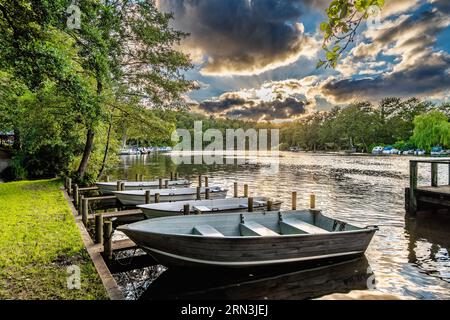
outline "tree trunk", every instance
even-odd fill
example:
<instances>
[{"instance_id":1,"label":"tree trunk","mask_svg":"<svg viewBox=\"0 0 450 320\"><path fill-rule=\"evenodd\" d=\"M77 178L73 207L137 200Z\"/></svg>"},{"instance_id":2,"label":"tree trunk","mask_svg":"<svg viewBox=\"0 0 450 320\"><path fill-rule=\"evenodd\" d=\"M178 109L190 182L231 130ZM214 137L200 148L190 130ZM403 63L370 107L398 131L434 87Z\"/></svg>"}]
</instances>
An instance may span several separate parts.
<instances>
[{"instance_id":1,"label":"tree trunk","mask_svg":"<svg viewBox=\"0 0 450 320\"><path fill-rule=\"evenodd\" d=\"M78 169L78 173L81 179L83 177L86 171L91 153L93 148L94 136L94 132L92 129L88 129L86 142L82 158Z\"/></svg>"},{"instance_id":2,"label":"tree trunk","mask_svg":"<svg viewBox=\"0 0 450 320\"><path fill-rule=\"evenodd\" d=\"M112 113L111 116L109 123L108 131L107 135L107 139L104 153L104 157L103 157L101 169L99 171L97 178L97 180L99 180L103 173L106 163L106 161L109 149L110 139L110 135L112 127Z\"/></svg>"}]
</instances>

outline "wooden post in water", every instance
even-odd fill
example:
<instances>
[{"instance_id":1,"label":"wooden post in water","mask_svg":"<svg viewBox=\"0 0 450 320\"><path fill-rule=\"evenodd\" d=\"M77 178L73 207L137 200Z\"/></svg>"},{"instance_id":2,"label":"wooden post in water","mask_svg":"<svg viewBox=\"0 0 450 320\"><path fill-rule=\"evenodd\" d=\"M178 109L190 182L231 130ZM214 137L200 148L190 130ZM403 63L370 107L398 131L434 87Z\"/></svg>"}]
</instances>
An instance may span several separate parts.
<instances>
[{"instance_id":1,"label":"wooden post in water","mask_svg":"<svg viewBox=\"0 0 450 320\"><path fill-rule=\"evenodd\" d=\"M206 200L210 199L210 190L207 186L205 189L205 199L208 199Z\"/></svg>"},{"instance_id":2,"label":"wooden post in water","mask_svg":"<svg viewBox=\"0 0 450 320\"><path fill-rule=\"evenodd\" d=\"M163 187L162 178L159 178L159 189L162 189Z\"/></svg>"},{"instance_id":3,"label":"wooden post in water","mask_svg":"<svg viewBox=\"0 0 450 320\"><path fill-rule=\"evenodd\" d=\"M95 217L95 242L98 243L102 244L103 242L103 215L101 214L96 214Z\"/></svg>"},{"instance_id":4,"label":"wooden post in water","mask_svg":"<svg viewBox=\"0 0 450 320\"><path fill-rule=\"evenodd\" d=\"M104 248L104 257L108 260L112 260L113 255L112 248L112 239L113 229L112 222L110 221L105 221L103 226L104 242L103 240Z\"/></svg>"},{"instance_id":5,"label":"wooden post in water","mask_svg":"<svg viewBox=\"0 0 450 320\"><path fill-rule=\"evenodd\" d=\"M174 179L174 174L171 170L170 175L170 180L173 181Z\"/></svg>"},{"instance_id":6,"label":"wooden post in water","mask_svg":"<svg viewBox=\"0 0 450 320\"><path fill-rule=\"evenodd\" d=\"M183 207L183 214L185 215L189 215L190 213L190 206L189 204L185 204Z\"/></svg>"},{"instance_id":7,"label":"wooden post in water","mask_svg":"<svg viewBox=\"0 0 450 320\"><path fill-rule=\"evenodd\" d=\"M82 221L85 226L88 226L88 199L84 198L82 200Z\"/></svg>"},{"instance_id":8,"label":"wooden post in water","mask_svg":"<svg viewBox=\"0 0 450 320\"><path fill-rule=\"evenodd\" d=\"M169 187L169 180L166 179L165 182L165 188L168 189Z\"/></svg>"},{"instance_id":9,"label":"wooden post in water","mask_svg":"<svg viewBox=\"0 0 450 320\"><path fill-rule=\"evenodd\" d=\"M146 204L150 204L150 190L146 190L145 193L145 202Z\"/></svg>"},{"instance_id":10,"label":"wooden post in water","mask_svg":"<svg viewBox=\"0 0 450 320\"><path fill-rule=\"evenodd\" d=\"M271 200L268 200L267 203L267 211L272 211L273 203Z\"/></svg>"},{"instance_id":11,"label":"wooden post in water","mask_svg":"<svg viewBox=\"0 0 450 320\"><path fill-rule=\"evenodd\" d=\"M438 163L431 163L431 186L436 187L438 186Z\"/></svg>"},{"instance_id":12,"label":"wooden post in water","mask_svg":"<svg viewBox=\"0 0 450 320\"><path fill-rule=\"evenodd\" d=\"M74 187L74 192L73 197L74 205L77 209L78 206L79 196L79 189L78 184L75 184Z\"/></svg>"},{"instance_id":13,"label":"wooden post in water","mask_svg":"<svg viewBox=\"0 0 450 320\"><path fill-rule=\"evenodd\" d=\"M292 192L291 199L292 206L292 210L297 210L297 192L293 191L295 192Z\"/></svg>"},{"instance_id":14,"label":"wooden post in water","mask_svg":"<svg viewBox=\"0 0 450 320\"><path fill-rule=\"evenodd\" d=\"M68 178L68 194L71 195L72 193L72 179L70 178Z\"/></svg>"},{"instance_id":15,"label":"wooden post in water","mask_svg":"<svg viewBox=\"0 0 450 320\"><path fill-rule=\"evenodd\" d=\"M155 203L159 203L160 201L160 195L161 194L157 193L153 196L155 197L154 202Z\"/></svg>"},{"instance_id":16,"label":"wooden post in water","mask_svg":"<svg viewBox=\"0 0 450 320\"><path fill-rule=\"evenodd\" d=\"M198 177L198 186L201 187L202 187L202 177L200 174Z\"/></svg>"},{"instance_id":17,"label":"wooden post in water","mask_svg":"<svg viewBox=\"0 0 450 320\"><path fill-rule=\"evenodd\" d=\"M204 177L205 182L205 186L206 188L209 187L209 177L207 176Z\"/></svg>"},{"instance_id":18,"label":"wooden post in water","mask_svg":"<svg viewBox=\"0 0 450 320\"><path fill-rule=\"evenodd\" d=\"M409 203L409 207L410 213L415 214L417 210L417 205L416 194L415 194L417 187L418 164L418 163L412 160L410 160L410 188Z\"/></svg>"},{"instance_id":19,"label":"wooden post in water","mask_svg":"<svg viewBox=\"0 0 450 320\"><path fill-rule=\"evenodd\" d=\"M105 182L109 182L110 180L110 179L109 175L106 175Z\"/></svg>"},{"instance_id":20,"label":"wooden post in water","mask_svg":"<svg viewBox=\"0 0 450 320\"><path fill-rule=\"evenodd\" d=\"M244 197L248 197L248 184L244 184Z\"/></svg>"},{"instance_id":21,"label":"wooden post in water","mask_svg":"<svg viewBox=\"0 0 450 320\"><path fill-rule=\"evenodd\" d=\"M237 198L238 196L238 183L236 182L234 182L234 197Z\"/></svg>"},{"instance_id":22,"label":"wooden post in water","mask_svg":"<svg viewBox=\"0 0 450 320\"><path fill-rule=\"evenodd\" d=\"M197 200L201 200L201 188L199 185L196 189L196 194L197 192L196 198Z\"/></svg>"},{"instance_id":23,"label":"wooden post in water","mask_svg":"<svg viewBox=\"0 0 450 320\"><path fill-rule=\"evenodd\" d=\"M315 209L316 203L315 195L313 194L311 194L310 197L310 209Z\"/></svg>"},{"instance_id":24,"label":"wooden post in water","mask_svg":"<svg viewBox=\"0 0 450 320\"><path fill-rule=\"evenodd\" d=\"M248 200L248 212L253 212L253 197L249 197Z\"/></svg>"},{"instance_id":25,"label":"wooden post in water","mask_svg":"<svg viewBox=\"0 0 450 320\"><path fill-rule=\"evenodd\" d=\"M123 182L121 182L120 187L120 191L124 191L125 189L125 183Z\"/></svg>"},{"instance_id":26,"label":"wooden post in water","mask_svg":"<svg viewBox=\"0 0 450 320\"><path fill-rule=\"evenodd\" d=\"M179 175L177 171L175 174L175 180L179 180Z\"/></svg>"},{"instance_id":27,"label":"wooden post in water","mask_svg":"<svg viewBox=\"0 0 450 320\"><path fill-rule=\"evenodd\" d=\"M120 180L117 181L116 190L119 191L120 191L122 181Z\"/></svg>"},{"instance_id":28,"label":"wooden post in water","mask_svg":"<svg viewBox=\"0 0 450 320\"><path fill-rule=\"evenodd\" d=\"M144 181L144 177L146 177L142 174L141 173L140 180L142 183Z\"/></svg>"},{"instance_id":29,"label":"wooden post in water","mask_svg":"<svg viewBox=\"0 0 450 320\"><path fill-rule=\"evenodd\" d=\"M135 176L135 181L139 181L139 175L137 172Z\"/></svg>"}]
</instances>

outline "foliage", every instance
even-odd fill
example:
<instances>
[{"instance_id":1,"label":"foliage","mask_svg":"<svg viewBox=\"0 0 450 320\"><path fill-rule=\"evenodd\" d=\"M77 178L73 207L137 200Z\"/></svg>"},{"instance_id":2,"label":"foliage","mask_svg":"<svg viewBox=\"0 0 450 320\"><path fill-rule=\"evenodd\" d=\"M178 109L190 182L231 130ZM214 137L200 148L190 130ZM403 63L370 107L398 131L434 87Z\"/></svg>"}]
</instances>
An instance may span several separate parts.
<instances>
[{"instance_id":1,"label":"foliage","mask_svg":"<svg viewBox=\"0 0 450 320\"><path fill-rule=\"evenodd\" d=\"M0 219L2 223L2 228L0 240L0 299L106 299L107 295L100 279L84 247L73 217L60 189L60 180L48 180L46 181L25 181L0 184ZM67 266L76 264L81 269L81 290L71 290L67 288Z\"/></svg>"},{"instance_id":2,"label":"foliage","mask_svg":"<svg viewBox=\"0 0 450 320\"><path fill-rule=\"evenodd\" d=\"M425 114L416 116L414 119L414 133L411 139L417 146L429 152L433 146L437 146L450 147L450 126L449 119L444 113L437 110L433 110Z\"/></svg>"},{"instance_id":3,"label":"foliage","mask_svg":"<svg viewBox=\"0 0 450 320\"><path fill-rule=\"evenodd\" d=\"M353 41L358 29L363 21L372 15L378 13L378 9L381 9L384 5L385 0L332 0L326 11L328 19L328 21L320 23L320 30L324 33L323 42L323 48L326 54L326 59L318 61L317 68L322 66L335 68L340 57L343 53Z\"/></svg>"}]
</instances>

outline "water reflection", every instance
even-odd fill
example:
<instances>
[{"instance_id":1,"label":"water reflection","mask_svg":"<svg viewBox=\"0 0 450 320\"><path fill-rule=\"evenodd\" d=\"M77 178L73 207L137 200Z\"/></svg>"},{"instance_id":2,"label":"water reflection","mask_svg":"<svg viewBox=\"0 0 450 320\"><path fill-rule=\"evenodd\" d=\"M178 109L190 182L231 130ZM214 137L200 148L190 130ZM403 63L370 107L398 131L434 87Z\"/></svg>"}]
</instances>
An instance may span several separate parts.
<instances>
[{"instance_id":1,"label":"water reflection","mask_svg":"<svg viewBox=\"0 0 450 320\"><path fill-rule=\"evenodd\" d=\"M307 299L319 297L333 293L347 293L353 290L364 290L374 283L374 277L370 270L367 258L361 258L353 261L321 266L296 268L280 268L268 270L261 270L250 273L245 273L241 271L207 271L167 270L150 285L140 299L164 299L228 299L232 300L291 299Z\"/></svg>"},{"instance_id":2,"label":"water reflection","mask_svg":"<svg viewBox=\"0 0 450 320\"><path fill-rule=\"evenodd\" d=\"M167 177L171 171L177 171L181 177L187 177L195 182L198 174L209 174L211 184L216 184L233 190L233 181L239 181L239 193L243 194L243 184L248 183L250 196L263 195L284 201L282 209L290 209L291 191L298 191L298 208L309 205L309 194L315 192L317 207L323 209L324 214L358 225L377 225L381 228L375 235L366 253L368 259L377 279L377 289L384 293L415 298L438 299L450 298L449 254L450 228L449 214L418 216L416 220L405 217L404 202L404 188L409 185L409 161L413 157L399 157L347 156L328 154L298 153L281 153L278 173L267 171L265 166L274 160L268 157L258 158L259 166L251 165L175 165L167 154L152 154L144 156L131 156L122 158L122 164L109 174L122 179L134 177L136 173L143 174L148 178ZM419 185L430 185L430 168L425 164L419 164ZM439 182L448 181L448 166L439 166Z\"/></svg>"}]
</instances>

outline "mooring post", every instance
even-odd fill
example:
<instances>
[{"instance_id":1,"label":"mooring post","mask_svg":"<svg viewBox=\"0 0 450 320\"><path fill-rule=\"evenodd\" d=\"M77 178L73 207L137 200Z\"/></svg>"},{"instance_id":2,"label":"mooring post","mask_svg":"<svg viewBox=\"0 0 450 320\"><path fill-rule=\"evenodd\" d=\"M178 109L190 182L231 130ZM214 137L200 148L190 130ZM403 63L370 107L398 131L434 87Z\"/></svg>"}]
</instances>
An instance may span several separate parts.
<instances>
[{"instance_id":1,"label":"mooring post","mask_svg":"<svg viewBox=\"0 0 450 320\"><path fill-rule=\"evenodd\" d=\"M88 199L84 198L82 200L82 221L85 226L89 225L88 224Z\"/></svg>"},{"instance_id":2,"label":"mooring post","mask_svg":"<svg viewBox=\"0 0 450 320\"><path fill-rule=\"evenodd\" d=\"M72 195L72 179L70 178L68 178L68 194L71 195Z\"/></svg>"},{"instance_id":3,"label":"mooring post","mask_svg":"<svg viewBox=\"0 0 450 320\"><path fill-rule=\"evenodd\" d=\"M166 179L165 182L165 188L168 189L169 187L169 180Z\"/></svg>"},{"instance_id":4,"label":"mooring post","mask_svg":"<svg viewBox=\"0 0 450 320\"><path fill-rule=\"evenodd\" d=\"M183 207L183 214L185 215L189 215L190 213L190 206L189 204L185 204Z\"/></svg>"},{"instance_id":5,"label":"mooring post","mask_svg":"<svg viewBox=\"0 0 450 320\"><path fill-rule=\"evenodd\" d=\"M206 187L205 190L205 199L209 200L210 198L210 189Z\"/></svg>"},{"instance_id":6,"label":"mooring post","mask_svg":"<svg viewBox=\"0 0 450 320\"><path fill-rule=\"evenodd\" d=\"M142 183L144 181L144 177L146 177L142 174L141 173L140 180Z\"/></svg>"},{"instance_id":7,"label":"mooring post","mask_svg":"<svg viewBox=\"0 0 450 320\"><path fill-rule=\"evenodd\" d=\"M177 171L175 174L175 180L178 180L179 179L179 175Z\"/></svg>"},{"instance_id":8,"label":"mooring post","mask_svg":"<svg viewBox=\"0 0 450 320\"><path fill-rule=\"evenodd\" d=\"M150 204L150 190L146 190L145 193L145 202L146 204Z\"/></svg>"},{"instance_id":9,"label":"mooring post","mask_svg":"<svg viewBox=\"0 0 450 320\"><path fill-rule=\"evenodd\" d=\"M204 177L205 183L205 187L209 187L209 177L207 176Z\"/></svg>"},{"instance_id":10,"label":"mooring post","mask_svg":"<svg viewBox=\"0 0 450 320\"><path fill-rule=\"evenodd\" d=\"M311 194L310 197L310 209L315 209L316 205L316 199L315 194Z\"/></svg>"},{"instance_id":11,"label":"mooring post","mask_svg":"<svg viewBox=\"0 0 450 320\"><path fill-rule=\"evenodd\" d=\"M74 192L73 197L74 205L77 209L78 205L79 189L78 184L75 184L74 187Z\"/></svg>"},{"instance_id":12,"label":"mooring post","mask_svg":"<svg viewBox=\"0 0 450 320\"><path fill-rule=\"evenodd\" d=\"M244 197L248 197L248 184L244 184Z\"/></svg>"},{"instance_id":13,"label":"mooring post","mask_svg":"<svg viewBox=\"0 0 450 320\"><path fill-rule=\"evenodd\" d=\"M253 212L253 197L249 197L248 200L248 212Z\"/></svg>"},{"instance_id":14,"label":"mooring post","mask_svg":"<svg viewBox=\"0 0 450 320\"><path fill-rule=\"evenodd\" d=\"M171 170L170 175L170 180L173 181L174 179L174 174Z\"/></svg>"},{"instance_id":15,"label":"mooring post","mask_svg":"<svg viewBox=\"0 0 450 320\"><path fill-rule=\"evenodd\" d=\"M123 182L121 182L120 187L120 191L124 191L125 189L125 183Z\"/></svg>"},{"instance_id":16,"label":"mooring post","mask_svg":"<svg viewBox=\"0 0 450 320\"><path fill-rule=\"evenodd\" d=\"M112 260L113 255L112 246L112 242L113 226L111 221L105 221L103 226L104 242L103 240L104 250L104 257L108 260Z\"/></svg>"},{"instance_id":17,"label":"mooring post","mask_svg":"<svg viewBox=\"0 0 450 320\"><path fill-rule=\"evenodd\" d=\"M162 178L159 178L159 189L162 189L163 187Z\"/></svg>"},{"instance_id":18,"label":"mooring post","mask_svg":"<svg viewBox=\"0 0 450 320\"><path fill-rule=\"evenodd\" d=\"M409 207L410 213L415 214L417 210L416 190L417 188L418 163L412 160L410 160L410 190L409 203Z\"/></svg>"},{"instance_id":19,"label":"mooring post","mask_svg":"<svg viewBox=\"0 0 450 320\"><path fill-rule=\"evenodd\" d=\"M267 203L267 211L272 211L273 203L271 200L268 200Z\"/></svg>"},{"instance_id":20,"label":"mooring post","mask_svg":"<svg viewBox=\"0 0 450 320\"><path fill-rule=\"evenodd\" d=\"M116 191L120 191L122 181L120 180L118 180L116 186Z\"/></svg>"},{"instance_id":21,"label":"mooring post","mask_svg":"<svg viewBox=\"0 0 450 320\"><path fill-rule=\"evenodd\" d=\"M234 197L237 198L238 196L238 183L236 182L234 182Z\"/></svg>"},{"instance_id":22,"label":"mooring post","mask_svg":"<svg viewBox=\"0 0 450 320\"><path fill-rule=\"evenodd\" d=\"M155 200L154 198L154 203L159 203L160 201L160 194L158 193L157 192L154 196Z\"/></svg>"},{"instance_id":23,"label":"mooring post","mask_svg":"<svg viewBox=\"0 0 450 320\"><path fill-rule=\"evenodd\" d=\"M200 174L198 177L198 186L201 187L202 187L202 177Z\"/></svg>"},{"instance_id":24,"label":"mooring post","mask_svg":"<svg viewBox=\"0 0 450 320\"><path fill-rule=\"evenodd\" d=\"M295 192L292 192L291 199L292 206L292 210L297 210L297 192L293 191Z\"/></svg>"},{"instance_id":25,"label":"mooring post","mask_svg":"<svg viewBox=\"0 0 450 320\"><path fill-rule=\"evenodd\" d=\"M431 186L436 187L438 186L438 163L431 163Z\"/></svg>"},{"instance_id":26,"label":"mooring post","mask_svg":"<svg viewBox=\"0 0 450 320\"><path fill-rule=\"evenodd\" d=\"M103 216L101 213L95 215L95 242L98 243L103 244Z\"/></svg>"},{"instance_id":27,"label":"mooring post","mask_svg":"<svg viewBox=\"0 0 450 320\"><path fill-rule=\"evenodd\" d=\"M135 181L139 181L139 175L137 172L135 175Z\"/></svg>"},{"instance_id":28,"label":"mooring post","mask_svg":"<svg viewBox=\"0 0 450 320\"><path fill-rule=\"evenodd\" d=\"M196 198L197 200L201 200L201 188L199 185L196 189L196 195L197 193Z\"/></svg>"}]
</instances>

